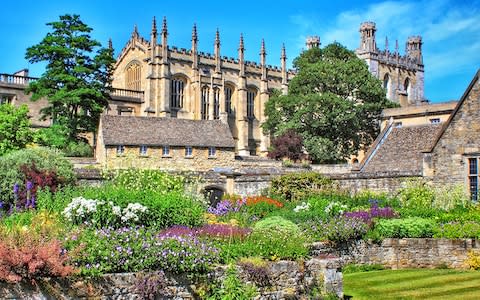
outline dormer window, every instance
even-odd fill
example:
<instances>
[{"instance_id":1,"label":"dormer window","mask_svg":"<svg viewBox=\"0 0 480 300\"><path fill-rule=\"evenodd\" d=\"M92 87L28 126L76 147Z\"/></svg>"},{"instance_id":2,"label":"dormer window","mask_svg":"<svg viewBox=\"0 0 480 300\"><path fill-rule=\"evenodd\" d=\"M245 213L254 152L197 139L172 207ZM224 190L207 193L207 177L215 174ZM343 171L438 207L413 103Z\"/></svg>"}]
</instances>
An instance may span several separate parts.
<instances>
[{"instance_id":1,"label":"dormer window","mask_svg":"<svg viewBox=\"0 0 480 300\"><path fill-rule=\"evenodd\" d=\"M170 149L168 145L164 145L162 149L162 156L167 157L170 155Z\"/></svg>"}]
</instances>

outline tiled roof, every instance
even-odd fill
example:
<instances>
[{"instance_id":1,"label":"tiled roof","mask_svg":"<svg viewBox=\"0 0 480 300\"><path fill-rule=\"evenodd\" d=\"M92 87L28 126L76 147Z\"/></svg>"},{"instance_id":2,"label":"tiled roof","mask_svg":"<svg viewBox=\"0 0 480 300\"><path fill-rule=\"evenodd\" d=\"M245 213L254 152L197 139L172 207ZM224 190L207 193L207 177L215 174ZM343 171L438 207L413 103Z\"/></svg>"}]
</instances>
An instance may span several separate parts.
<instances>
[{"instance_id":1,"label":"tiled roof","mask_svg":"<svg viewBox=\"0 0 480 300\"><path fill-rule=\"evenodd\" d=\"M218 120L192 120L172 118L147 117L121 116L103 115L101 122L101 128L105 146L122 145L139 145L156 146L165 145L174 146L219 147L234 148L235 144L228 125Z\"/></svg>"},{"instance_id":2,"label":"tiled roof","mask_svg":"<svg viewBox=\"0 0 480 300\"><path fill-rule=\"evenodd\" d=\"M423 168L423 151L430 148L434 142L437 135L441 129L441 125L435 125L431 124L427 125L404 127L398 127L392 126L390 132L388 132L382 140L378 141L371 147L375 147L369 156L364 160L361 172L380 172L384 171L409 172L416 172L421 173Z\"/></svg>"}]
</instances>

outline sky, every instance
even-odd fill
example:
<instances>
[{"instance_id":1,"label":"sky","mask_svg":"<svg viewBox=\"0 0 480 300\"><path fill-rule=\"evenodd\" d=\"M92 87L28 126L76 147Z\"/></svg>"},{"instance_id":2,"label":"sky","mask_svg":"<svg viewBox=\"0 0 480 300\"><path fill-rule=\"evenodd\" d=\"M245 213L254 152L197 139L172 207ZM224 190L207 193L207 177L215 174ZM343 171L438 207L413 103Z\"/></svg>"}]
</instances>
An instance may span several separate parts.
<instances>
[{"instance_id":1,"label":"sky","mask_svg":"<svg viewBox=\"0 0 480 300\"><path fill-rule=\"evenodd\" d=\"M61 14L79 14L83 22L92 28L91 36L106 46L110 37L117 56L130 37L133 29L137 24L140 35L149 40L153 16L157 18L159 29L163 17L167 17L169 45L190 49L192 25L196 22L199 36L199 51L212 53L216 29L220 31L222 56L236 57L240 33L244 36L246 52L244 59L259 62L260 40L265 39L267 54L267 64L280 66L280 53L283 42L286 48L288 66L304 50L306 36L319 35L323 46L336 41L354 51L359 45L359 24L365 21L376 22L378 48L385 49L385 37L388 37L390 51L398 40L400 53L404 55L405 43L409 36L420 35L423 40L423 56L425 67L425 97L433 103L459 99L480 67L480 0L462 1L456 0L388 1L281 1L249 1L150 1L54 0L24 0L20 1L6 1L1 5L2 13L0 20L0 73L11 73L27 67L31 76L38 77L44 72L44 64L30 64L24 57L27 48L40 42L51 28L46 23L58 20Z\"/></svg>"}]
</instances>

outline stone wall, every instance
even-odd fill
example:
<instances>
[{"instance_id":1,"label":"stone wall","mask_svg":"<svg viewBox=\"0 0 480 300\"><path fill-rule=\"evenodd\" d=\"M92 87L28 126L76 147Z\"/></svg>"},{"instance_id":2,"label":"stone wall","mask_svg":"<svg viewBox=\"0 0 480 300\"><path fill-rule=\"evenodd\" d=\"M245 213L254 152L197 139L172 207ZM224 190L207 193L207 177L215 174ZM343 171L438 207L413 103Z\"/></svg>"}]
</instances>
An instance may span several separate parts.
<instances>
[{"instance_id":1,"label":"stone wall","mask_svg":"<svg viewBox=\"0 0 480 300\"><path fill-rule=\"evenodd\" d=\"M270 276L271 286L258 289L260 294L256 299L312 299L314 293L319 291L325 294L332 293L343 298L343 281L340 260L336 259L311 259L304 262L282 261L269 263L267 269ZM135 283L139 274L133 273L125 273L121 274L110 274L94 279L71 278L63 279L56 278L39 280L36 287L30 284L12 284L0 283L0 299L7 299L143 299L135 288ZM176 275L167 275L167 292L171 295L164 298L171 299L199 299L196 292L200 285L193 284L186 276ZM213 280L221 280L225 275L226 266L220 266L208 276L210 284ZM249 282L247 278L247 274L241 267L237 267L241 277L245 282Z\"/></svg>"},{"instance_id":2,"label":"stone wall","mask_svg":"<svg viewBox=\"0 0 480 300\"><path fill-rule=\"evenodd\" d=\"M422 238L414 238L396 239L388 238L379 243L361 240L354 243L336 246L326 243L315 243L313 249L313 255L319 255L334 254L342 259L345 263L368 264L380 264L386 267L394 269L411 268L434 268L446 266L445 267L459 269L466 268L465 262L469 250L480 251L480 241L472 239L444 239Z\"/></svg>"},{"instance_id":3,"label":"stone wall","mask_svg":"<svg viewBox=\"0 0 480 300\"><path fill-rule=\"evenodd\" d=\"M124 154L118 155L115 147L107 147L105 153L105 157L104 161L107 168L115 169L122 168L158 169L181 171L189 170L194 171L208 171L217 167L231 167L234 163L234 150L226 148L217 148L215 157L208 157L208 148L193 147L191 156L185 157L185 147L170 147L170 153L167 157L162 155L162 147L148 147L146 155L140 155L139 151L139 147L129 146L125 146Z\"/></svg>"},{"instance_id":4,"label":"stone wall","mask_svg":"<svg viewBox=\"0 0 480 300\"><path fill-rule=\"evenodd\" d=\"M339 174L331 174L326 176L334 180L338 184L339 188L349 191L351 193L355 193L364 190L368 190L378 192L394 193L403 186L403 183L407 180L420 177L421 176L414 172L377 172L375 173L361 173Z\"/></svg>"}]
</instances>

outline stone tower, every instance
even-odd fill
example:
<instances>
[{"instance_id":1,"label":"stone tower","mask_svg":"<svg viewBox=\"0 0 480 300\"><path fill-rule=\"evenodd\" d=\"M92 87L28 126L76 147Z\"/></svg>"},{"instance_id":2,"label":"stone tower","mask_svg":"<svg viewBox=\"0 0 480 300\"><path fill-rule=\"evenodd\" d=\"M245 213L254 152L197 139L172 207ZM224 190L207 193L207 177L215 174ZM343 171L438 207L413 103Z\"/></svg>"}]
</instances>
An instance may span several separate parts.
<instances>
[{"instance_id":1,"label":"stone tower","mask_svg":"<svg viewBox=\"0 0 480 300\"><path fill-rule=\"evenodd\" d=\"M315 48L319 48L321 44L320 41L320 37L318 36L308 36L306 40L306 44L307 50L310 49Z\"/></svg>"},{"instance_id":2,"label":"stone tower","mask_svg":"<svg viewBox=\"0 0 480 300\"><path fill-rule=\"evenodd\" d=\"M406 51L405 55L400 55L398 48L398 39L396 42L395 49L393 53L388 50L388 38L385 39L385 50L378 50L376 42L376 24L373 22L365 22L360 25L360 47L355 51L358 57L364 60L367 64L371 73L383 82L383 86L386 90L387 98L398 103L402 106L416 105L425 101L424 96L424 68L422 56L422 40L420 36L409 37L406 43Z\"/></svg>"}]
</instances>

